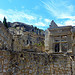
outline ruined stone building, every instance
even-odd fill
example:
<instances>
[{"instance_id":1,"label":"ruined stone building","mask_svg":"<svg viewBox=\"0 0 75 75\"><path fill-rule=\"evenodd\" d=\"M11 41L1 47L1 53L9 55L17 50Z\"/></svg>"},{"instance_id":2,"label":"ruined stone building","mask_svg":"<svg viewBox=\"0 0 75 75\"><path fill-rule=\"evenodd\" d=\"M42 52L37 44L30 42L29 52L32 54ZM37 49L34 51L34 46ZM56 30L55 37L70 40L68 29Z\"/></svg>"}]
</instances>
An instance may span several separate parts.
<instances>
[{"instance_id":1,"label":"ruined stone building","mask_svg":"<svg viewBox=\"0 0 75 75\"><path fill-rule=\"evenodd\" d=\"M49 27L46 31L45 40L45 50L49 53L61 53L59 52L64 53L65 52L72 53L72 50L74 54L75 53L75 49L74 51L75 47L75 27L73 26L74 27L70 26L59 26L61 27L57 26L57 25L53 20L52 21Z\"/></svg>"},{"instance_id":2,"label":"ruined stone building","mask_svg":"<svg viewBox=\"0 0 75 75\"><path fill-rule=\"evenodd\" d=\"M44 31L43 30L33 26L34 25L29 25L24 23L18 22L12 22L14 23L8 22L9 30L13 35L16 34L20 34L21 33L22 35L22 32L27 32L25 31L30 32L32 32L38 35L43 35L44 37Z\"/></svg>"},{"instance_id":3,"label":"ruined stone building","mask_svg":"<svg viewBox=\"0 0 75 75\"><path fill-rule=\"evenodd\" d=\"M0 75L75 75L75 28L71 26L67 26L61 27L57 26L57 24L53 21L52 21L49 28L46 30L45 37L45 51L37 51L37 49L35 52L34 48L36 44L40 44L40 42L44 41L44 36L39 34L34 33L33 30L29 31L25 31L24 27L18 27L20 26L12 27L9 28L7 30L1 22L0 23ZM36 33L39 30L35 30ZM28 47L32 45L32 47L28 48ZM38 50L39 50L39 46L38 45ZM41 48L42 50L42 47Z\"/></svg>"},{"instance_id":4,"label":"ruined stone building","mask_svg":"<svg viewBox=\"0 0 75 75\"><path fill-rule=\"evenodd\" d=\"M27 25L24 25L23 24L21 25L19 23L14 23L13 27L9 27L9 32L12 34L13 37L13 50L15 50L15 51L21 51L28 48L27 47L31 45L34 46L35 44L40 44L41 43L44 42L44 36L43 33L44 31L41 30L28 25L28 27L27 27ZM28 27L29 27L29 28ZM39 32L40 31L40 32Z\"/></svg>"},{"instance_id":5,"label":"ruined stone building","mask_svg":"<svg viewBox=\"0 0 75 75\"><path fill-rule=\"evenodd\" d=\"M44 37L39 35L35 34L31 32L22 32L22 34L18 34L13 36L14 41L13 41L13 50L15 50L15 51L21 51L28 48L27 47L29 47L29 46L34 46L35 44L39 44L42 43L44 41ZM23 35L22 35L23 34Z\"/></svg>"}]
</instances>

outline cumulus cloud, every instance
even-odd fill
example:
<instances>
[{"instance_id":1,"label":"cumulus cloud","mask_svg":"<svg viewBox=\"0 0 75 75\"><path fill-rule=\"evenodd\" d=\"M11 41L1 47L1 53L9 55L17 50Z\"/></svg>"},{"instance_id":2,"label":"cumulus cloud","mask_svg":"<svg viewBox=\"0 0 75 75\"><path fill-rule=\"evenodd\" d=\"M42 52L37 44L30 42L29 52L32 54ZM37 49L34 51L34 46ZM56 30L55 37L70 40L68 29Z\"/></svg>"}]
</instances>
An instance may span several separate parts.
<instances>
[{"instance_id":1,"label":"cumulus cloud","mask_svg":"<svg viewBox=\"0 0 75 75\"><path fill-rule=\"evenodd\" d=\"M0 20L3 21L4 15L2 14L0 14Z\"/></svg>"},{"instance_id":2,"label":"cumulus cloud","mask_svg":"<svg viewBox=\"0 0 75 75\"><path fill-rule=\"evenodd\" d=\"M21 22L25 23L36 26L42 29L44 29L42 28L48 26L48 23L50 23L50 20L48 19L43 18L43 17L38 15L38 16L34 14L30 13L32 14L28 14L28 13L24 11L12 10L13 9L6 10L0 9L0 20L3 21L4 15L6 17L7 21L12 22Z\"/></svg>"},{"instance_id":3,"label":"cumulus cloud","mask_svg":"<svg viewBox=\"0 0 75 75\"><path fill-rule=\"evenodd\" d=\"M74 21L72 20L67 20L67 22L66 20L64 24L66 25L70 25L75 26L75 19Z\"/></svg>"},{"instance_id":4,"label":"cumulus cloud","mask_svg":"<svg viewBox=\"0 0 75 75\"><path fill-rule=\"evenodd\" d=\"M37 22L39 23L35 23L35 25L40 26L47 26L42 22Z\"/></svg>"},{"instance_id":5,"label":"cumulus cloud","mask_svg":"<svg viewBox=\"0 0 75 75\"><path fill-rule=\"evenodd\" d=\"M21 20L25 21L22 19L26 19L30 21L31 20L35 20L36 18L36 17L28 14L22 11L13 10L9 9L10 10L4 10L0 9L0 20L2 20L4 16L7 17L8 20L13 22L16 21L23 21Z\"/></svg>"},{"instance_id":6,"label":"cumulus cloud","mask_svg":"<svg viewBox=\"0 0 75 75\"><path fill-rule=\"evenodd\" d=\"M51 20L49 19L44 19L45 22L50 23Z\"/></svg>"}]
</instances>

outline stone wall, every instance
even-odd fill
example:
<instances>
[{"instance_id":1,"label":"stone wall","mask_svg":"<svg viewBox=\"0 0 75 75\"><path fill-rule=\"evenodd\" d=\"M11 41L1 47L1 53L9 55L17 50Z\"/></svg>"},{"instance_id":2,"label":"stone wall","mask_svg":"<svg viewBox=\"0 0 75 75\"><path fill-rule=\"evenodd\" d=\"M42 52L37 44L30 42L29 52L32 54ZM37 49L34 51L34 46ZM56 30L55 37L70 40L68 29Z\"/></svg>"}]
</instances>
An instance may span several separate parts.
<instances>
[{"instance_id":1,"label":"stone wall","mask_svg":"<svg viewBox=\"0 0 75 75\"><path fill-rule=\"evenodd\" d=\"M5 50L9 49L7 50L13 50L11 49L12 45L11 47L12 43L12 36L8 30L4 25L4 24L0 22L0 49L7 49Z\"/></svg>"},{"instance_id":2,"label":"stone wall","mask_svg":"<svg viewBox=\"0 0 75 75\"><path fill-rule=\"evenodd\" d=\"M28 48L31 44L34 48L34 45L39 44L41 43L42 45L42 41L44 44L44 36L33 34L35 33L29 32L24 32L23 34L25 35L14 35L13 38L14 39L13 44L13 50L18 51L22 51L23 49L27 49L27 46ZM43 46L44 46L44 45L43 44Z\"/></svg>"},{"instance_id":3,"label":"stone wall","mask_svg":"<svg viewBox=\"0 0 75 75\"><path fill-rule=\"evenodd\" d=\"M8 51L3 50L2 52L0 49L0 75L7 75L7 71L8 73L10 66L9 68L10 64L9 65L10 62L10 52Z\"/></svg>"},{"instance_id":4,"label":"stone wall","mask_svg":"<svg viewBox=\"0 0 75 75\"><path fill-rule=\"evenodd\" d=\"M73 75L73 71L74 71L72 63L73 63L72 60L71 60L69 55L64 56L61 54L49 54L49 55L45 53L31 52L24 51L18 52L10 51L12 52L3 50L1 51L0 49L0 75Z\"/></svg>"}]
</instances>

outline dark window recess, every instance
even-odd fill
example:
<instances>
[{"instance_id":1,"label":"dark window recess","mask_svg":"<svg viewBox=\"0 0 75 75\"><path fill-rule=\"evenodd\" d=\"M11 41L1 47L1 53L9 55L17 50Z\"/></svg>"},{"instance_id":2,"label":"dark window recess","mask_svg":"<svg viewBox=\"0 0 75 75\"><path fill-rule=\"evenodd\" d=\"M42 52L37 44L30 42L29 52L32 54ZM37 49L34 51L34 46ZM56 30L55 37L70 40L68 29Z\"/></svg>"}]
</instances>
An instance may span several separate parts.
<instances>
[{"instance_id":1,"label":"dark window recess","mask_svg":"<svg viewBox=\"0 0 75 75\"><path fill-rule=\"evenodd\" d=\"M59 43L57 44L55 44L55 52L59 52Z\"/></svg>"},{"instance_id":2,"label":"dark window recess","mask_svg":"<svg viewBox=\"0 0 75 75\"><path fill-rule=\"evenodd\" d=\"M23 54L21 54L20 57L23 57Z\"/></svg>"},{"instance_id":3,"label":"dark window recess","mask_svg":"<svg viewBox=\"0 0 75 75\"><path fill-rule=\"evenodd\" d=\"M55 42L59 42L59 40L55 40Z\"/></svg>"},{"instance_id":4,"label":"dark window recess","mask_svg":"<svg viewBox=\"0 0 75 75\"><path fill-rule=\"evenodd\" d=\"M27 39L27 43L28 45L28 41Z\"/></svg>"},{"instance_id":5,"label":"dark window recess","mask_svg":"<svg viewBox=\"0 0 75 75\"><path fill-rule=\"evenodd\" d=\"M30 44L32 44L32 41L30 41Z\"/></svg>"}]
</instances>

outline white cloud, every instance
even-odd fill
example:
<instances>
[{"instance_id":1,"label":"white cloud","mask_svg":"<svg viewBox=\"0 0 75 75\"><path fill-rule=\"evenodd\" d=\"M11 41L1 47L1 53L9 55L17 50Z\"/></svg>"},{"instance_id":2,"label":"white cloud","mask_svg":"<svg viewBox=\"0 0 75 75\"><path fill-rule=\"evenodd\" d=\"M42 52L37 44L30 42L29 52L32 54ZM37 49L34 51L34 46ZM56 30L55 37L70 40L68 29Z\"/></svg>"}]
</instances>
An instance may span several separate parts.
<instances>
[{"instance_id":1,"label":"white cloud","mask_svg":"<svg viewBox=\"0 0 75 75\"><path fill-rule=\"evenodd\" d=\"M39 23L35 23L35 25L40 26L47 26L42 22L37 22Z\"/></svg>"},{"instance_id":2,"label":"white cloud","mask_svg":"<svg viewBox=\"0 0 75 75\"><path fill-rule=\"evenodd\" d=\"M13 9L6 10L0 9L0 20L3 21L4 15L6 17L7 21L12 22L21 22L26 23L31 25L35 25L40 28L46 27L46 24L47 26L49 22L50 24L50 20L48 19L46 19L41 16L33 14L32 13L28 14L27 12L23 11L11 10Z\"/></svg>"},{"instance_id":3,"label":"white cloud","mask_svg":"<svg viewBox=\"0 0 75 75\"><path fill-rule=\"evenodd\" d=\"M28 21L37 19L36 18L36 17L26 13L22 11L13 10L9 9L10 10L4 10L0 9L0 15L1 17L0 18L1 22L4 16L7 17L8 21L14 22L15 21L22 21L23 20L24 22L24 19L28 20Z\"/></svg>"},{"instance_id":4,"label":"white cloud","mask_svg":"<svg viewBox=\"0 0 75 75\"><path fill-rule=\"evenodd\" d=\"M42 17L40 17L39 19L41 22L42 18Z\"/></svg>"},{"instance_id":5,"label":"white cloud","mask_svg":"<svg viewBox=\"0 0 75 75\"><path fill-rule=\"evenodd\" d=\"M44 19L45 22L50 23L52 21L48 19Z\"/></svg>"},{"instance_id":6,"label":"white cloud","mask_svg":"<svg viewBox=\"0 0 75 75\"><path fill-rule=\"evenodd\" d=\"M44 4L45 9L47 9L49 14L56 18L56 19L60 21L58 22L56 22L58 26L72 25L73 27L75 24L75 16L74 12L75 14L74 8L75 10L75 6L69 1L71 0L64 0L66 1L60 0L50 0L42 1L44 0L40 1ZM62 24L61 22L62 20Z\"/></svg>"},{"instance_id":7,"label":"white cloud","mask_svg":"<svg viewBox=\"0 0 75 75\"><path fill-rule=\"evenodd\" d=\"M67 20L67 22L66 20L64 24L66 25L70 25L75 26L75 21L71 20Z\"/></svg>"},{"instance_id":8,"label":"white cloud","mask_svg":"<svg viewBox=\"0 0 75 75\"><path fill-rule=\"evenodd\" d=\"M75 16L73 16L66 14L61 14L61 17L60 15L56 18L63 19L75 19Z\"/></svg>"},{"instance_id":9,"label":"white cloud","mask_svg":"<svg viewBox=\"0 0 75 75\"><path fill-rule=\"evenodd\" d=\"M4 15L2 14L0 14L0 20L3 21Z\"/></svg>"},{"instance_id":10,"label":"white cloud","mask_svg":"<svg viewBox=\"0 0 75 75\"><path fill-rule=\"evenodd\" d=\"M56 24L59 26L65 26L63 24L59 23Z\"/></svg>"},{"instance_id":11,"label":"white cloud","mask_svg":"<svg viewBox=\"0 0 75 75\"><path fill-rule=\"evenodd\" d=\"M64 1L60 0L50 0L48 1L44 1L46 2L42 1L42 2L45 6L45 7L48 11L48 12L54 16L55 17L59 19L69 18L74 17L72 15L74 12L74 6L68 3L70 2L68 0Z\"/></svg>"}]
</instances>

